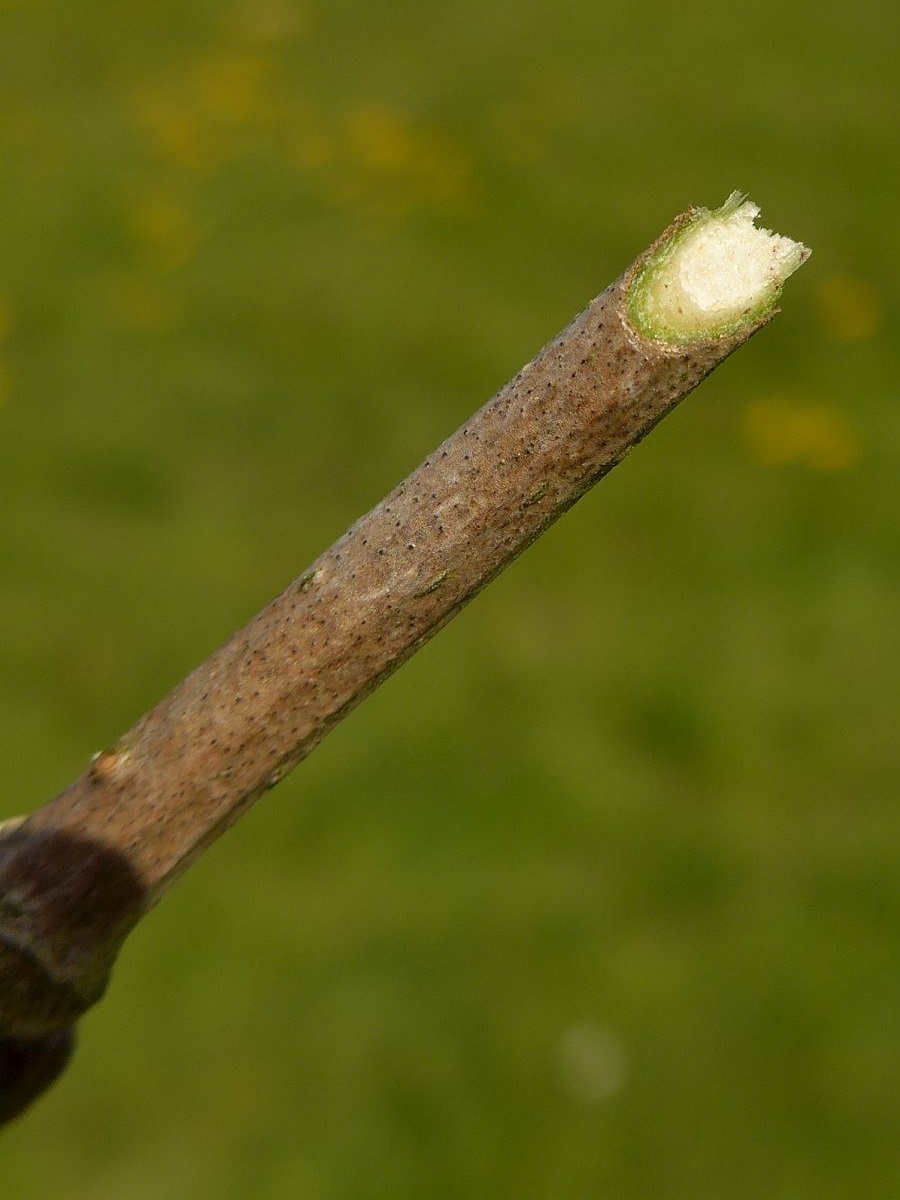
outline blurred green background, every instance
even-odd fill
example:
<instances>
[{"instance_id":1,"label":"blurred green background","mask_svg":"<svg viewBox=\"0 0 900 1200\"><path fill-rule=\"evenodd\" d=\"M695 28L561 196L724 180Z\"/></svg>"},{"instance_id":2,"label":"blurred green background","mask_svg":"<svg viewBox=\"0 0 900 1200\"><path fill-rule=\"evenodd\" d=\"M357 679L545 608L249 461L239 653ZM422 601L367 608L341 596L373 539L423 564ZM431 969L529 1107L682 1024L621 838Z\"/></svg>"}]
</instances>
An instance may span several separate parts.
<instances>
[{"instance_id":1,"label":"blurred green background","mask_svg":"<svg viewBox=\"0 0 900 1200\"><path fill-rule=\"evenodd\" d=\"M232 1200L527 1197L537 1200L797 1200L900 1195L900 860L898 430L898 7L888 0L761 0L750 8L541 0L462 0L451 4L219 0L6 0L0 8L0 817L36 808L279 590L486 399L681 211L745 188L763 207L763 223L813 246L814 258L786 288L784 315L720 370L619 469L360 710L184 878L128 943L107 998L84 1022L80 1050L62 1083L1 1139L0 1188L8 1200Z\"/></svg>"}]
</instances>

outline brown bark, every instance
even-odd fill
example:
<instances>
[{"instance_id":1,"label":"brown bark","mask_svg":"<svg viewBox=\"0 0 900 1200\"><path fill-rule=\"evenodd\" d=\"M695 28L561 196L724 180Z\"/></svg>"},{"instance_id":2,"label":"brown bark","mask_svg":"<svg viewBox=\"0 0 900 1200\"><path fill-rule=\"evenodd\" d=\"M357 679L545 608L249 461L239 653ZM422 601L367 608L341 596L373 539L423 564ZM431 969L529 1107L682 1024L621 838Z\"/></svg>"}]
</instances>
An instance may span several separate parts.
<instances>
[{"instance_id":1,"label":"brown bark","mask_svg":"<svg viewBox=\"0 0 900 1200\"><path fill-rule=\"evenodd\" d=\"M644 261L691 218L685 213L623 277L597 298L496 396L255 618L89 766L84 774L0 842L0 1029L15 1048L23 1038L60 1057L60 1036L101 993L117 949L130 928L205 848L316 746L332 727L428 639L610 469L675 405L764 322L732 335L683 347L645 339L626 319L629 284Z\"/></svg>"}]
</instances>

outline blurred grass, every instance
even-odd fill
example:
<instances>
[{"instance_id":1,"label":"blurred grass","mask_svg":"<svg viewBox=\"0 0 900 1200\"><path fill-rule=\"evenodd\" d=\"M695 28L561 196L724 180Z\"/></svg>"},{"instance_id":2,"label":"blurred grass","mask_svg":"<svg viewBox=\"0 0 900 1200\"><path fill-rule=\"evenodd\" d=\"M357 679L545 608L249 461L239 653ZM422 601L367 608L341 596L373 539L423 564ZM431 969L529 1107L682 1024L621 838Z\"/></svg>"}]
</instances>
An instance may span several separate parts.
<instances>
[{"instance_id":1,"label":"blurred grass","mask_svg":"<svg viewBox=\"0 0 900 1200\"><path fill-rule=\"evenodd\" d=\"M133 938L65 1081L2 1140L3 1196L234 1198L484 1197L791 1200L895 1195L900 1171L900 975L897 434L897 9L886 2L759 4L748 14L704 5L472 4L133 3L9 0L0 6L0 750L3 817L46 800L452 431L683 209L746 187L772 227L811 244L815 256L788 288L783 317L727 365L590 497L360 710L183 880Z\"/></svg>"}]
</instances>

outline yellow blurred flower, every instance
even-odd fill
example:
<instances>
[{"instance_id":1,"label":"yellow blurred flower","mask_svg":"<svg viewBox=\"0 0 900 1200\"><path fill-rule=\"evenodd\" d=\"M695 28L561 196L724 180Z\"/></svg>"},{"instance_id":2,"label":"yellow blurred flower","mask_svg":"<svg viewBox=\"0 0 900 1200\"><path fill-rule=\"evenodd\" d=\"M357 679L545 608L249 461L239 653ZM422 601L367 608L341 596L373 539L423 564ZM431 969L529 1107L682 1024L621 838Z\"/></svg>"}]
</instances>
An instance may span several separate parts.
<instances>
[{"instance_id":1,"label":"yellow blurred flower","mask_svg":"<svg viewBox=\"0 0 900 1200\"><path fill-rule=\"evenodd\" d=\"M259 52L232 49L228 43L238 36L246 46L253 7L245 3L233 10L224 24L225 41L197 57L171 64L162 72L128 86L127 103L159 166L165 170L204 176L256 149L264 138L269 149L280 150L291 165L307 174L328 200L355 209L368 218L395 220L416 212L467 213L475 200L474 161L464 147L441 127L424 124L397 107L371 102L332 113L296 89L279 65L276 31L288 32L292 9L279 0L269 0L255 43ZM141 240L171 247L191 241L183 228L179 236L172 214L152 213L136 221Z\"/></svg>"},{"instance_id":2,"label":"yellow blurred flower","mask_svg":"<svg viewBox=\"0 0 900 1200\"><path fill-rule=\"evenodd\" d=\"M442 130L417 125L409 115L388 106L363 103L345 114L342 131L336 142L334 161L328 164L331 195L340 202L359 208L376 217L403 217L415 211L458 211L470 204L474 193L472 161L460 146Z\"/></svg>"},{"instance_id":3,"label":"yellow blurred flower","mask_svg":"<svg viewBox=\"0 0 900 1200\"><path fill-rule=\"evenodd\" d=\"M282 115L282 106L271 77L276 63L268 56L215 49L196 60L180 64L157 77L144 80L130 89L128 102L137 124L148 139L155 154L166 164L203 173L214 169L243 151L247 131L254 133L270 128Z\"/></svg>"},{"instance_id":4,"label":"yellow blurred flower","mask_svg":"<svg viewBox=\"0 0 900 1200\"><path fill-rule=\"evenodd\" d=\"M212 141L200 114L164 83L158 85L146 84L135 89L131 96L131 103L138 125L149 140L156 155L165 162L184 169L209 170L217 165L221 157L221 150Z\"/></svg>"},{"instance_id":5,"label":"yellow blurred flower","mask_svg":"<svg viewBox=\"0 0 900 1200\"><path fill-rule=\"evenodd\" d=\"M862 340L872 336L877 332L882 320L882 307L875 289L864 279L848 275L834 275L829 277L820 285L817 297L820 315L827 334L836 340L845 341Z\"/></svg>"},{"instance_id":6,"label":"yellow blurred flower","mask_svg":"<svg viewBox=\"0 0 900 1200\"><path fill-rule=\"evenodd\" d=\"M351 152L360 164L375 171L394 173L408 171L414 167L419 148L418 138L413 132L409 118L398 111L373 105L362 105L349 112L347 120Z\"/></svg>"},{"instance_id":7,"label":"yellow blurred flower","mask_svg":"<svg viewBox=\"0 0 900 1200\"><path fill-rule=\"evenodd\" d=\"M245 124L267 120L274 115L276 108L267 86L272 61L261 55L217 53L211 55L194 66L189 77L190 89L196 108L215 121L233 124Z\"/></svg>"},{"instance_id":8,"label":"yellow blurred flower","mask_svg":"<svg viewBox=\"0 0 900 1200\"><path fill-rule=\"evenodd\" d=\"M744 440L750 456L761 465L773 467L797 464L814 471L839 472L852 469L859 462L862 451L860 439L855 429L843 414L828 405L772 399L754 402L745 409L742 422Z\"/></svg>"},{"instance_id":9,"label":"yellow blurred flower","mask_svg":"<svg viewBox=\"0 0 900 1200\"><path fill-rule=\"evenodd\" d=\"M147 251L154 265L162 271L175 270L184 265L195 254L201 239L200 233L191 215L184 204L171 197L146 196L139 199L131 213L131 227L135 236Z\"/></svg>"}]
</instances>

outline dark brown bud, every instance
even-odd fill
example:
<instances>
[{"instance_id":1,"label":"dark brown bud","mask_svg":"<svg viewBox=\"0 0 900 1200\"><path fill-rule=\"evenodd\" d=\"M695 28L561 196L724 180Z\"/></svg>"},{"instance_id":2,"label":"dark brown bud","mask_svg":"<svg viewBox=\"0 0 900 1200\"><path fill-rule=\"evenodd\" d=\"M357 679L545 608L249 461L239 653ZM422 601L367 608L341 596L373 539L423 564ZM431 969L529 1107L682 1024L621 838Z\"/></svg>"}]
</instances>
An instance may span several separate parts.
<instances>
[{"instance_id":1,"label":"dark brown bud","mask_svg":"<svg viewBox=\"0 0 900 1200\"><path fill-rule=\"evenodd\" d=\"M103 995L118 948L145 908L145 892L126 859L98 842L62 831L32 830L27 823L6 829L0 837L0 1125L14 1118L58 1078L71 1056L76 1019Z\"/></svg>"},{"instance_id":2,"label":"dark brown bud","mask_svg":"<svg viewBox=\"0 0 900 1200\"><path fill-rule=\"evenodd\" d=\"M24 1112L59 1076L69 1061L75 1042L74 1031L70 1028L37 1040L25 1040L13 1037L0 1037L0 1125L6 1124Z\"/></svg>"}]
</instances>

